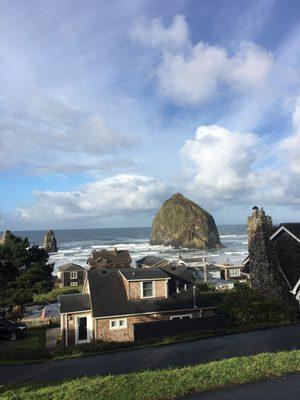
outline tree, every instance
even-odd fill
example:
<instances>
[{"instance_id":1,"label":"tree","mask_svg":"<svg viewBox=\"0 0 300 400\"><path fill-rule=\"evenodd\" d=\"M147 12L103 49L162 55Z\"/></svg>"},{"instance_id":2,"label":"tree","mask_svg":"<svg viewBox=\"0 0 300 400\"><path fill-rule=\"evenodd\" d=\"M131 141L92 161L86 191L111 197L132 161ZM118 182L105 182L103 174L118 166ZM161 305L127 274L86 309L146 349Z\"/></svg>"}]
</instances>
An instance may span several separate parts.
<instances>
[{"instance_id":1,"label":"tree","mask_svg":"<svg viewBox=\"0 0 300 400\"><path fill-rule=\"evenodd\" d=\"M0 304L11 307L17 305L22 307L27 303L31 302L34 293L44 293L52 289L53 285L52 276L53 268L53 264L48 263L49 256L47 252L37 246L30 246L28 239L15 236L10 233L6 233L5 238L0 245Z\"/></svg>"}]
</instances>

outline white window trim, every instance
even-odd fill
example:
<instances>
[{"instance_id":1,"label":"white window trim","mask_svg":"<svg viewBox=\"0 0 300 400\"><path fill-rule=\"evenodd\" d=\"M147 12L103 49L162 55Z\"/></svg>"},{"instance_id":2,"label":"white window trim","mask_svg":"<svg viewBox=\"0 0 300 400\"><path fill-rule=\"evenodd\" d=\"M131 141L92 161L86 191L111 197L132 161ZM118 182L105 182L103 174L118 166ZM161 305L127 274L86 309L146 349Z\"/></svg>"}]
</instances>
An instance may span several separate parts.
<instances>
[{"instance_id":1,"label":"white window trim","mask_svg":"<svg viewBox=\"0 0 300 400\"><path fill-rule=\"evenodd\" d=\"M239 277L240 275L240 269L238 268L231 268L233 269L229 269L229 277Z\"/></svg>"},{"instance_id":2,"label":"white window trim","mask_svg":"<svg viewBox=\"0 0 300 400\"><path fill-rule=\"evenodd\" d=\"M181 321L183 318L184 317L189 317L191 319L193 318L192 314L178 314L180 315L176 315L170 316L170 320L173 320L174 318L178 319L178 317Z\"/></svg>"},{"instance_id":3,"label":"white window trim","mask_svg":"<svg viewBox=\"0 0 300 400\"><path fill-rule=\"evenodd\" d=\"M140 287L141 289L141 298L148 299L148 298L152 298L156 297L155 288L155 281L145 281L141 281ZM151 282L152 284L152 296L144 296L143 293L143 283L146 282L144 283L149 283Z\"/></svg>"},{"instance_id":4,"label":"white window trim","mask_svg":"<svg viewBox=\"0 0 300 400\"><path fill-rule=\"evenodd\" d=\"M77 315L75 318L75 344L80 344L89 343L91 340L91 333L92 335L91 324L92 320L90 314L80 314L82 315ZM86 317L87 319L87 339L83 340L79 340L79 318L83 318Z\"/></svg>"},{"instance_id":5,"label":"white window trim","mask_svg":"<svg viewBox=\"0 0 300 400\"><path fill-rule=\"evenodd\" d=\"M70 279L77 279L78 277L77 271L71 271L70 274Z\"/></svg>"},{"instance_id":6,"label":"white window trim","mask_svg":"<svg viewBox=\"0 0 300 400\"><path fill-rule=\"evenodd\" d=\"M123 318L121 319L114 319L110 320L110 325L109 323L110 329L111 330L116 330L123 329L127 329L127 318ZM124 321L125 322L123 326L120 326L120 321ZM113 327L112 324L112 322L117 322L117 325Z\"/></svg>"},{"instance_id":7,"label":"white window trim","mask_svg":"<svg viewBox=\"0 0 300 400\"><path fill-rule=\"evenodd\" d=\"M77 286L78 285L77 281L71 281L70 284L70 286Z\"/></svg>"}]
</instances>

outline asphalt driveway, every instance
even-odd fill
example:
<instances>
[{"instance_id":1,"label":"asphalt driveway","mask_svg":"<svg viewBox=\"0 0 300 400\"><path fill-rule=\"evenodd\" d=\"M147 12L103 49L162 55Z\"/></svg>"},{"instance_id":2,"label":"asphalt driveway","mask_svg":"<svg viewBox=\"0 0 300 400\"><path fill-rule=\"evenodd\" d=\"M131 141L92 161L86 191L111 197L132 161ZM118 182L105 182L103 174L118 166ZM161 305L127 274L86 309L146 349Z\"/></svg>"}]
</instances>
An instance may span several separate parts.
<instances>
[{"instance_id":1,"label":"asphalt driveway","mask_svg":"<svg viewBox=\"0 0 300 400\"><path fill-rule=\"evenodd\" d=\"M244 355L250 355L265 352L272 352L295 349L300 349L300 324L286 326L258 331L212 338L177 344L134 350L130 350L81 358L56 361L49 361L40 364L36 364L0 367L0 384L33 383L42 383L95 375L120 374L149 369L160 369L174 366L179 367Z\"/></svg>"}]
</instances>

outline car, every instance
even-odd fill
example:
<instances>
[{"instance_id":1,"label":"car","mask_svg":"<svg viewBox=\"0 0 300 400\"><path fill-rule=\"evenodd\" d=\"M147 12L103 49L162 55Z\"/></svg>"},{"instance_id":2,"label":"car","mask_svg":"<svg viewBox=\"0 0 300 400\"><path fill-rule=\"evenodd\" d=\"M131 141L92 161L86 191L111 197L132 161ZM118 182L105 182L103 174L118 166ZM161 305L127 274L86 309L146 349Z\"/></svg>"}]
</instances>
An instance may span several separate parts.
<instances>
[{"instance_id":1,"label":"car","mask_svg":"<svg viewBox=\"0 0 300 400\"><path fill-rule=\"evenodd\" d=\"M13 341L18 339L19 337L23 337L27 335L27 328L25 324L8 320L5 320L1 321L0 319L0 338L3 339L8 339Z\"/></svg>"}]
</instances>

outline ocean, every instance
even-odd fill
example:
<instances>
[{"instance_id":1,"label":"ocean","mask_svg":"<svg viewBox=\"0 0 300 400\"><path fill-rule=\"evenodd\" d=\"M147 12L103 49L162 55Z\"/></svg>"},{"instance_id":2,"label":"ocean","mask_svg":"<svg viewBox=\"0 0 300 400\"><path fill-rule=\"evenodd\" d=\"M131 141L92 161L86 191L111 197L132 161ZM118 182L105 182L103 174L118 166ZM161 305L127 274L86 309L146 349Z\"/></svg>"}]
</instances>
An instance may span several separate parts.
<instances>
[{"instance_id":1,"label":"ocean","mask_svg":"<svg viewBox=\"0 0 300 400\"><path fill-rule=\"evenodd\" d=\"M131 255L133 261L148 255L155 255L170 260L177 260L180 254L185 258L199 257L203 255L203 251L182 248L178 249L162 246L154 246L149 244L151 228L147 227L144 228L118 228L96 229L79 229L55 230L59 252L50 255L50 261L55 263L54 272L55 274L58 267L68 262L72 262L86 267L87 259L92 249L100 249L116 247L120 249L128 249ZM247 255L247 243L246 226L242 225L220 225L218 228L223 248L207 250L206 252L207 260L219 263L227 261L234 264L240 263ZM13 233L23 237L27 236L31 244L42 245L43 239L46 231L21 231Z\"/></svg>"}]
</instances>

